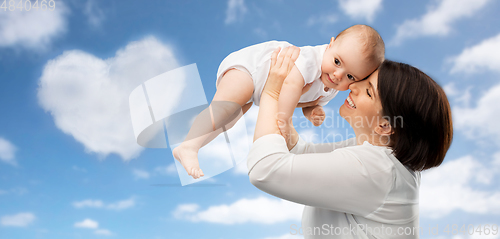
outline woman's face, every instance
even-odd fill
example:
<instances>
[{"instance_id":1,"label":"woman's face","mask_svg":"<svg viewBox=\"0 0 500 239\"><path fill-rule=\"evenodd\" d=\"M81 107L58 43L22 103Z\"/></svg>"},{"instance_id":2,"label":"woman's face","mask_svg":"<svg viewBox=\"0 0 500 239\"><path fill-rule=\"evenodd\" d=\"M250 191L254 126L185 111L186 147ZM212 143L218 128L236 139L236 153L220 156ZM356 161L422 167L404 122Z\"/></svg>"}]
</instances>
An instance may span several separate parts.
<instances>
[{"instance_id":1,"label":"woman's face","mask_svg":"<svg viewBox=\"0 0 500 239\"><path fill-rule=\"evenodd\" d=\"M375 128L380 125L384 121L382 113L382 109L380 100L378 96L377 84L378 82L378 70L371 74L371 75L368 79L350 84L349 88L351 91L344 103L340 108L339 112L342 117L348 121L355 131L357 137L359 137L358 133L370 135L374 132Z\"/></svg>"}]
</instances>

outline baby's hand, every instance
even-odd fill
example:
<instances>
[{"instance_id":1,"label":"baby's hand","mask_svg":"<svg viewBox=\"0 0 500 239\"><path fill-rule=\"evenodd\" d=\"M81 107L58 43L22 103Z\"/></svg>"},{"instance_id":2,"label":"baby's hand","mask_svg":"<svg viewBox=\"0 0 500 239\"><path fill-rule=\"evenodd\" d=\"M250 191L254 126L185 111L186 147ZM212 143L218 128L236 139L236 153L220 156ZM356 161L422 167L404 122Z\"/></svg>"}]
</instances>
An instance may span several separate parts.
<instances>
[{"instance_id":1,"label":"baby's hand","mask_svg":"<svg viewBox=\"0 0 500 239\"><path fill-rule=\"evenodd\" d=\"M312 122L314 126L319 126L324 122L326 114L322 106L320 105L316 105L312 110L309 118L308 119Z\"/></svg>"}]
</instances>

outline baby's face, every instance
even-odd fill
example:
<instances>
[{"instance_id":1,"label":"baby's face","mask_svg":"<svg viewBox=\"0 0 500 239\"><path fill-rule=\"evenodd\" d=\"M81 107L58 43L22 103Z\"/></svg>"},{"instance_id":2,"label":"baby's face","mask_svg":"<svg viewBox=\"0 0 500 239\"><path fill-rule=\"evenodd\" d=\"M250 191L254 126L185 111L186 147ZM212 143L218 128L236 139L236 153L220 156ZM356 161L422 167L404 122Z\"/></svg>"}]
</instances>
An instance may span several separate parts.
<instances>
[{"instance_id":1,"label":"baby's face","mask_svg":"<svg viewBox=\"0 0 500 239\"><path fill-rule=\"evenodd\" d=\"M361 52L362 48L359 41L355 38L348 35L339 40L334 42L333 38L325 52L321 67L322 72L321 79L325 86L341 91L348 90L350 84L356 81L359 81L365 78L377 68L377 64L368 60L365 53Z\"/></svg>"}]
</instances>

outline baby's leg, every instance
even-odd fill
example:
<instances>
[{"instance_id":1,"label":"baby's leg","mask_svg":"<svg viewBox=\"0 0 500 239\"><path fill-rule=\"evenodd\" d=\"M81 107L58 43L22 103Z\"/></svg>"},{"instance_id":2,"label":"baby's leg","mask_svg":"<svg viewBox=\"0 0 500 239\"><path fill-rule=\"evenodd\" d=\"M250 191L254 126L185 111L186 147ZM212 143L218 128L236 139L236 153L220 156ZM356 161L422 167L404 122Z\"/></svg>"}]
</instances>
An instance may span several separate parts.
<instances>
[{"instance_id":1,"label":"baby's leg","mask_svg":"<svg viewBox=\"0 0 500 239\"><path fill-rule=\"evenodd\" d=\"M233 126L235 122L231 122L234 118L234 116L239 114L243 106L244 114L252 104L247 104L251 97L254 89L253 82L249 74L235 69L231 69L225 73L218 83L217 90L210 106L201 112L196 118L184 142L178 147L173 150L174 157L179 160L189 175L196 179L204 175L200 168L197 156L199 149L211 141L221 132L220 128L227 126L226 130Z\"/></svg>"},{"instance_id":2,"label":"baby's leg","mask_svg":"<svg viewBox=\"0 0 500 239\"><path fill-rule=\"evenodd\" d=\"M224 127L223 129L220 129L220 127L215 127L216 131L209 133L207 137L203 143L200 148L211 142L214 139L224 130L226 131L230 129L236 124L240 117L239 117L241 113L238 109L234 113L234 115L230 116L228 120L223 123ZM248 103L242 107L241 108L242 114L245 114L250 108L253 104L251 101L250 103Z\"/></svg>"}]
</instances>

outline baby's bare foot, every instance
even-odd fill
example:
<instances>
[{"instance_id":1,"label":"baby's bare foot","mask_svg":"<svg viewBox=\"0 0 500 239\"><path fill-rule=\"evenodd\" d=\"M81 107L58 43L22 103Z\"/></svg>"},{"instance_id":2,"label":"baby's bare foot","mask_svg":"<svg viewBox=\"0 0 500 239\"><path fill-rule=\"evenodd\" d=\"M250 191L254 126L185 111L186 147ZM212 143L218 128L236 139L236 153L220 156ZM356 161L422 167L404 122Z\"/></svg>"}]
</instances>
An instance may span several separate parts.
<instances>
[{"instance_id":1,"label":"baby's bare foot","mask_svg":"<svg viewBox=\"0 0 500 239\"><path fill-rule=\"evenodd\" d=\"M200 169L199 164L198 157L197 159L198 152L196 149L186 146L181 144L181 145L176 148L173 150L173 154L174 158L180 162L188 174L189 175L193 177L194 179L198 179L199 177L204 176L203 171Z\"/></svg>"}]
</instances>

